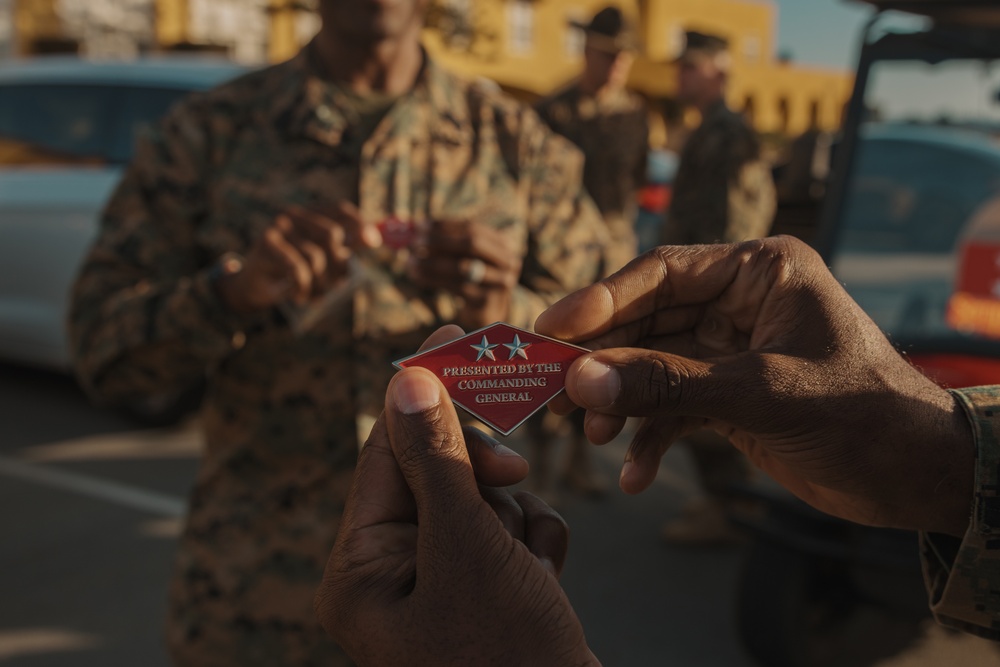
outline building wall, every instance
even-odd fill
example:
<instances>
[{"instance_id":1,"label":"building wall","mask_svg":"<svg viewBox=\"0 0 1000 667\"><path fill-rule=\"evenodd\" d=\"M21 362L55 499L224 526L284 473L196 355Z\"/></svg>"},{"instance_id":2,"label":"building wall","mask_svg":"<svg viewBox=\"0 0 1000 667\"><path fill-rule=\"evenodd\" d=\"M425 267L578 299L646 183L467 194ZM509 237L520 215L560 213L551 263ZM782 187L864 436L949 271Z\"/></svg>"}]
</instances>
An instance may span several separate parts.
<instances>
[{"instance_id":1,"label":"building wall","mask_svg":"<svg viewBox=\"0 0 1000 667\"><path fill-rule=\"evenodd\" d=\"M849 73L778 62L775 57L777 9L769 0L437 0L439 5L469 17L475 38L428 29L423 36L429 52L446 66L468 77L487 77L528 101L568 83L582 68L582 33L567 24L573 19L584 22L604 5L615 4L637 21L644 46L629 83L653 102L672 98L677 74L671 62L683 45L684 30L694 29L727 36L733 46L734 68L728 97L734 109L745 109L760 132L795 135L813 127L832 129L838 127L844 105L850 94L851 80ZM184 42L219 46L240 62L253 63L283 60L293 55L318 29L318 18L302 8L303 0L0 0L14 5L14 32L19 52L27 53L34 38L80 40L80 50L85 54L129 56L146 49L166 48ZM0 55L4 45L0 31Z\"/></svg>"},{"instance_id":2,"label":"building wall","mask_svg":"<svg viewBox=\"0 0 1000 667\"><path fill-rule=\"evenodd\" d=\"M772 59L775 52L775 39L777 10L771 2L751 0L645 0L641 3L643 16L643 37L648 57L654 61L670 60L678 54L684 43L684 31L693 30L721 35L730 40L734 60L738 66L755 66Z\"/></svg>"},{"instance_id":3,"label":"building wall","mask_svg":"<svg viewBox=\"0 0 1000 667\"><path fill-rule=\"evenodd\" d=\"M432 54L452 69L466 75L487 77L527 98L545 94L569 82L582 68L581 42L567 24L569 17L585 21L603 6L614 3L638 21L643 48L631 75L630 85L652 100L670 99L675 91L676 71L671 62L683 47L685 30L696 30L718 34L731 40L734 64L729 93L730 106L741 111L747 106L756 128L762 132L795 135L814 127L831 130L839 126L842 109L851 92L852 78L847 72L777 62L776 56L777 9L767 0L533 0L477 0L470 5L479 22L497 33L483 45L470 49L449 49L440 33L428 30L424 40ZM521 39L527 32L533 37L530 44Z\"/></svg>"},{"instance_id":4,"label":"building wall","mask_svg":"<svg viewBox=\"0 0 1000 667\"><path fill-rule=\"evenodd\" d=\"M425 43L429 51L440 61L453 70L466 75L487 77L506 87L537 95L545 94L570 81L579 71L582 61L582 35L567 24L571 19L585 22L599 9L610 4L616 5L635 18L637 14L636 2L628 0L480 0L470 4L478 25L486 27L495 34L471 51L447 48L440 34L433 31L425 32Z\"/></svg>"},{"instance_id":5,"label":"building wall","mask_svg":"<svg viewBox=\"0 0 1000 667\"><path fill-rule=\"evenodd\" d=\"M270 36L270 25L268 11L269 0L187 0L187 41L197 44L209 44L226 48L230 56L236 61L249 64L259 63L268 61L268 47Z\"/></svg>"},{"instance_id":6,"label":"building wall","mask_svg":"<svg viewBox=\"0 0 1000 667\"><path fill-rule=\"evenodd\" d=\"M155 0L56 0L55 10L60 20L64 36L79 42L81 54L90 57L134 57L155 47Z\"/></svg>"},{"instance_id":7,"label":"building wall","mask_svg":"<svg viewBox=\"0 0 1000 667\"><path fill-rule=\"evenodd\" d=\"M62 27L55 6L55 0L13 0L13 17L15 36L15 55L27 55L31 53L31 43L37 39L48 39L62 36Z\"/></svg>"}]
</instances>

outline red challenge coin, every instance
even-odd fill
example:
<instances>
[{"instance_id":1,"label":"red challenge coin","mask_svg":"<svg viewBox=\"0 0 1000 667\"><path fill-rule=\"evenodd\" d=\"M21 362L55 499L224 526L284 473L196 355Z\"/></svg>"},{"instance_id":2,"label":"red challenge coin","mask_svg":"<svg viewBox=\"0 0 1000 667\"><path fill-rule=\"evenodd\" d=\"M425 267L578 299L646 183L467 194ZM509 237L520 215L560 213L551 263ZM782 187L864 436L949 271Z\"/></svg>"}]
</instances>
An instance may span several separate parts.
<instances>
[{"instance_id":1,"label":"red challenge coin","mask_svg":"<svg viewBox=\"0 0 1000 667\"><path fill-rule=\"evenodd\" d=\"M416 239L417 233L416 224L411 220L403 220L394 216L385 219L381 221L376 225L383 239L384 244L390 248L397 250L410 247Z\"/></svg>"},{"instance_id":2,"label":"red challenge coin","mask_svg":"<svg viewBox=\"0 0 1000 667\"><path fill-rule=\"evenodd\" d=\"M446 344L394 362L397 368L423 367L435 373L446 387L454 403L506 437L563 390L567 371L571 363L589 350L501 323L497 323Z\"/></svg>"}]
</instances>

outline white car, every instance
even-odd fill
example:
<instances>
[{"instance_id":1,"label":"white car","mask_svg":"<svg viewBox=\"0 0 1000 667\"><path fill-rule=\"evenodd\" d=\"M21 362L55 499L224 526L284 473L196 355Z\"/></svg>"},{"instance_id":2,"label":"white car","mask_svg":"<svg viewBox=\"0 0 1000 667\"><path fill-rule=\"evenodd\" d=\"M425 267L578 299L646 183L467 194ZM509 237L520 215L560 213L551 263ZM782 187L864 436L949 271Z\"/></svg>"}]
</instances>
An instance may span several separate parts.
<instances>
[{"instance_id":1,"label":"white car","mask_svg":"<svg viewBox=\"0 0 1000 667\"><path fill-rule=\"evenodd\" d=\"M9 62L0 66L0 359L64 370L71 366L65 326L69 291L84 255L96 235L100 212L118 182L132 152L136 131L161 117L171 105L192 91L212 88L246 71L242 67L222 60L189 57L147 59L130 62L102 63L64 57Z\"/></svg>"}]
</instances>

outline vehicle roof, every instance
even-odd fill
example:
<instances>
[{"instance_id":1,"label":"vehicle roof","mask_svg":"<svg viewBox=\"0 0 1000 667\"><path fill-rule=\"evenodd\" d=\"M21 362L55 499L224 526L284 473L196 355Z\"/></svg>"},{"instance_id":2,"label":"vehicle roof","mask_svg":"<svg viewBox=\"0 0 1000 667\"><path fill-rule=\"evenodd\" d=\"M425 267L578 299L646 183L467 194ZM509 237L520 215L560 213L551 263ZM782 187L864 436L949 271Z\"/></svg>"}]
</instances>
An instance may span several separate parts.
<instances>
[{"instance_id":1,"label":"vehicle roof","mask_svg":"<svg viewBox=\"0 0 1000 667\"><path fill-rule=\"evenodd\" d=\"M200 56L185 56L151 57L128 61L98 61L69 56L47 56L35 58L10 60L0 65L0 84L23 83L129 85L191 89L207 89L233 78L246 71L246 67L224 59Z\"/></svg>"},{"instance_id":2,"label":"vehicle roof","mask_svg":"<svg viewBox=\"0 0 1000 667\"><path fill-rule=\"evenodd\" d=\"M900 123L872 124L861 133L866 141L895 141L921 144L971 153L1000 165L1000 144L989 142L981 132L957 128Z\"/></svg>"},{"instance_id":3,"label":"vehicle roof","mask_svg":"<svg viewBox=\"0 0 1000 667\"><path fill-rule=\"evenodd\" d=\"M971 27L1000 26L1000 5L994 0L850 0L871 5L880 11L887 10L895 10L928 17L939 23L966 25Z\"/></svg>"}]
</instances>

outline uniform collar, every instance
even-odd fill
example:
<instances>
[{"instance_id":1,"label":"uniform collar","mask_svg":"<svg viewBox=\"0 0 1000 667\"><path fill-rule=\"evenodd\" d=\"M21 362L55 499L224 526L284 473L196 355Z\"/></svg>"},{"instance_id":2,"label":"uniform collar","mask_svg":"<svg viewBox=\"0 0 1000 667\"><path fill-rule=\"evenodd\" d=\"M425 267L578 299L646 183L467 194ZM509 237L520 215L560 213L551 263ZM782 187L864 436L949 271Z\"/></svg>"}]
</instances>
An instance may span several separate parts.
<instances>
[{"instance_id":1,"label":"uniform collar","mask_svg":"<svg viewBox=\"0 0 1000 667\"><path fill-rule=\"evenodd\" d=\"M315 60L311 42L290 61L281 89L275 97L272 120L292 136L309 137L330 145L338 145L349 123L343 112L345 105L341 91L324 76L321 64ZM403 95L390 113L394 115L399 105L410 105L401 116L411 120L428 113L427 124L412 123L413 133L422 134L429 132L433 137L454 142L464 142L472 134L468 106L463 87L455 77L441 68L421 49L424 65L411 91Z\"/></svg>"},{"instance_id":2,"label":"uniform collar","mask_svg":"<svg viewBox=\"0 0 1000 667\"><path fill-rule=\"evenodd\" d=\"M725 97L719 99L710 105L703 114L704 119L726 115L729 113L729 109L724 98Z\"/></svg>"}]
</instances>

